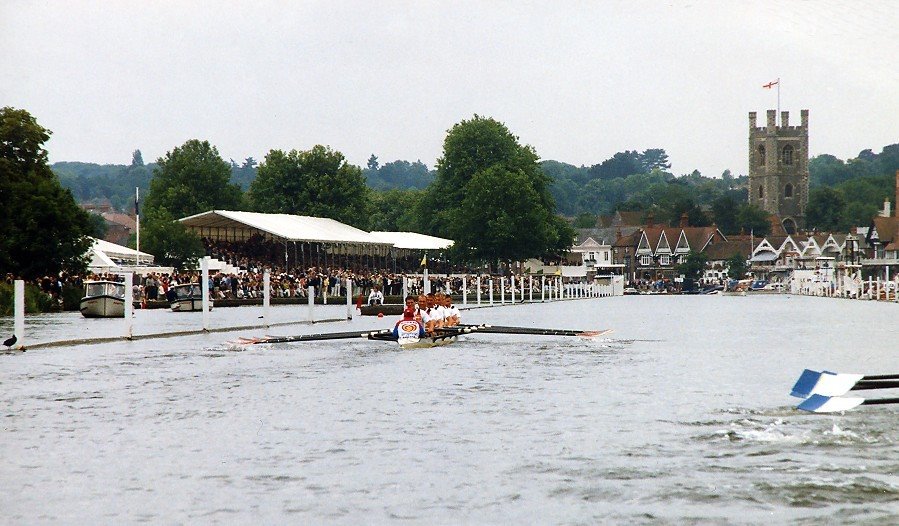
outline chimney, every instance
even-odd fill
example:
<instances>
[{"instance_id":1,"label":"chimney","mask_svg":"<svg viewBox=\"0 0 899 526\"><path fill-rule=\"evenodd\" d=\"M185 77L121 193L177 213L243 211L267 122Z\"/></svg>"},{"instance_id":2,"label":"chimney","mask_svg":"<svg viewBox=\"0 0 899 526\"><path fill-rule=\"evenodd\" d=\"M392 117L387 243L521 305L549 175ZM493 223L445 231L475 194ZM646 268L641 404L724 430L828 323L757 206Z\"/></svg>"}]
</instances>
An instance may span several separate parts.
<instances>
[{"instance_id":1,"label":"chimney","mask_svg":"<svg viewBox=\"0 0 899 526\"><path fill-rule=\"evenodd\" d=\"M654 226L654 216L652 212L651 211L647 214L646 219L646 224L647 228L653 228Z\"/></svg>"},{"instance_id":2,"label":"chimney","mask_svg":"<svg viewBox=\"0 0 899 526\"><path fill-rule=\"evenodd\" d=\"M616 231L616 241L621 239L622 237L622 232L620 226L619 226Z\"/></svg>"},{"instance_id":3,"label":"chimney","mask_svg":"<svg viewBox=\"0 0 899 526\"><path fill-rule=\"evenodd\" d=\"M680 225L678 225L682 228L685 228L689 226L689 219L688 215L685 211L680 218Z\"/></svg>"}]
</instances>

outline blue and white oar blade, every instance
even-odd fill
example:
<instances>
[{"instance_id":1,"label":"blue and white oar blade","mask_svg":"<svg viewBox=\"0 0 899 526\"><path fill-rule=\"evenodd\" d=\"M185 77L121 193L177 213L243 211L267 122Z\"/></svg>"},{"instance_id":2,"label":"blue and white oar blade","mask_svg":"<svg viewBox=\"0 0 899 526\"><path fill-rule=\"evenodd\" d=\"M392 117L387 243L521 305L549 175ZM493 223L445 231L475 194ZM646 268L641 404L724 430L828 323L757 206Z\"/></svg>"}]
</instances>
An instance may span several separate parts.
<instances>
[{"instance_id":1,"label":"blue and white oar blade","mask_svg":"<svg viewBox=\"0 0 899 526\"><path fill-rule=\"evenodd\" d=\"M792 389L791 396L802 398L808 397L817 382L822 375L820 372L805 369L795 384Z\"/></svg>"},{"instance_id":2,"label":"blue and white oar blade","mask_svg":"<svg viewBox=\"0 0 899 526\"><path fill-rule=\"evenodd\" d=\"M850 410L864 403L865 399L858 397L833 397L814 394L808 398L797 406L798 409L811 412L820 413L838 412Z\"/></svg>"},{"instance_id":3,"label":"blue and white oar blade","mask_svg":"<svg viewBox=\"0 0 899 526\"><path fill-rule=\"evenodd\" d=\"M822 374L818 381L812 389L811 394L817 394L825 396L840 396L850 391L864 376L860 374Z\"/></svg>"}]
</instances>

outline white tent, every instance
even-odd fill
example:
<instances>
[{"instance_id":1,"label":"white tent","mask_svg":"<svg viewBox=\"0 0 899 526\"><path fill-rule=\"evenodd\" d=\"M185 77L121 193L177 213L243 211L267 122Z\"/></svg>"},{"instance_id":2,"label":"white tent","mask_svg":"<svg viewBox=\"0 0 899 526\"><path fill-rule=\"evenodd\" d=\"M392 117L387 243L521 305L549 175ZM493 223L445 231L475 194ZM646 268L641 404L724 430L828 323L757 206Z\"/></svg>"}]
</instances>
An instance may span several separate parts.
<instances>
[{"instance_id":1,"label":"white tent","mask_svg":"<svg viewBox=\"0 0 899 526\"><path fill-rule=\"evenodd\" d=\"M119 266L125 264L130 265L139 264L152 264L154 259L153 255L103 240L94 238L94 242L90 249L91 262L89 267L110 267Z\"/></svg>"},{"instance_id":2,"label":"white tent","mask_svg":"<svg viewBox=\"0 0 899 526\"><path fill-rule=\"evenodd\" d=\"M315 243L369 245L389 247L390 243L381 240L364 231L332 219L284 214L270 214L235 211L214 210L179 219L184 226L201 236L219 240L234 241L247 240L255 234L290 242L310 242Z\"/></svg>"},{"instance_id":3,"label":"white tent","mask_svg":"<svg viewBox=\"0 0 899 526\"><path fill-rule=\"evenodd\" d=\"M375 231L370 234L383 241L391 244L398 249L421 250L443 250L452 246L454 242L451 240L422 234L411 232L393 232Z\"/></svg>"}]
</instances>

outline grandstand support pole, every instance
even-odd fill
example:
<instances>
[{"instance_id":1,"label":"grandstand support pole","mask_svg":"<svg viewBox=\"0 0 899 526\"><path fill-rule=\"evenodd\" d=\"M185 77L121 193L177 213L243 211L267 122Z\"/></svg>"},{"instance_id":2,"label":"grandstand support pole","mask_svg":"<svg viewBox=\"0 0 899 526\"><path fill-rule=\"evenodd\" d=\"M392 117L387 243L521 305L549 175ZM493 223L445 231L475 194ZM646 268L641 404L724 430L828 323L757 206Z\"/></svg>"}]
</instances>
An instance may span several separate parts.
<instances>
[{"instance_id":1,"label":"grandstand support pole","mask_svg":"<svg viewBox=\"0 0 899 526\"><path fill-rule=\"evenodd\" d=\"M352 297L352 279L347 277L346 282L346 297L347 315L347 319L350 320L353 318Z\"/></svg>"},{"instance_id":2,"label":"grandstand support pole","mask_svg":"<svg viewBox=\"0 0 899 526\"><path fill-rule=\"evenodd\" d=\"M265 269L263 276L263 315L267 328L269 325L269 320L271 293L271 273L269 269Z\"/></svg>"},{"instance_id":3,"label":"grandstand support pole","mask_svg":"<svg viewBox=\"0 0 899 526\"><path fill-rule=\"evenodd\" d=\"M209 324L209 313L210 309L209 298L210 291L209 282L209 270L210 256L204 256L201 262L201 267L202 281L201 285L202 293L202 307L203 317L202 315L203 330L208 332Z\"/></svg>"},{"instance_id":4,"label":"grandstand support pole","mask_svg":"<svg viewBox=\"0 0 899 526\"><path fill-rule=\"evenodd\" d=\"M124 284L124 337L128 339L132 339L133 331L133 274L129 272L123 274Z\"/></svg>"},{"instance_id":5,"label":"grandstand support pole","mask_svg":"<svg viewBox=\"0 0 899 526\"><path fill-rule=\"evenodd\" d=\"M409 278L404 275L402 279L402 292L403 300L405 303L405 298L408 297L409 293L409 289L408 280Z\"/></svg>"},{"instance_id":6,"label":"grandstand support pole","mask_svg":"<svg viewBox=\"0 0 899 526\"><path fill-rule=\"evenodd\" d=\"M429 272L427 268L424 268L423 273L423 290L425 295L429 294L431 291L430 289Z\"/></svg>"},{"instance_id":7,"label":"grandstand support pole","mask_svg":"<svg viewBox=\"0 0 899 526\"><path fill-rule=\"evenodd\" d=\"M308 304L308 320L310 323L314 323L314 314L313 310L314 302L315 290L313 286L309 286L307 290Z\"/></svg>"},{"instance_id":8,"label":"grandstand support pole","mask_svg":"<svg viewBox=\"0 0 899 526\"><path fill-rule=\"evenodd\" d=\"M18 344L15 348L22 348L24 344L24 327L25 311L24 307L25 303L24 284L24 280L19 279L14 281L14 336L16 337Z\"/></svg>"}]
</instances>

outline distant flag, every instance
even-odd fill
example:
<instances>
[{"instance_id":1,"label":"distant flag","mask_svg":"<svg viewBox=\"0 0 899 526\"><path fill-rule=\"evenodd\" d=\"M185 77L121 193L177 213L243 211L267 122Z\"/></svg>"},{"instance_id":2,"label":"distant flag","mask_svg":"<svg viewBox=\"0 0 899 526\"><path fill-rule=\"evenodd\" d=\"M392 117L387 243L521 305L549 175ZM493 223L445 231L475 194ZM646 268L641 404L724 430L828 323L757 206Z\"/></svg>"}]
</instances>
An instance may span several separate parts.
<instances>
[{"instance_id":1,"label":"distant flag","mask_svg":"<svg viewBox=\"0 0 899 526\"><path fill-rule=\"evenodd\" d=\"M421 261L421 266L426 267L427 265L427 257L428 256L424 255Z\"/></svg>"},{"instance_id":2,"label":"distant flag","mask_svg":"<svg viewBox=\"0 0 899 526\"><path fill-rule=\"evenodd\" d=\"M778 80L767 83L762 86L764 88L769 89L779 84L779 78Z\"/></svg>"},{"instance_id":3,"label":"distant flag","mask_svg":"<svg viewBox=\"0 0 899 526\"><path fill-rule=\"evenodd\" d=\"M134 207L136 217L139 216L139 194L136 193L135 204L135 209Z\"/></svg>"}]
</instances>

